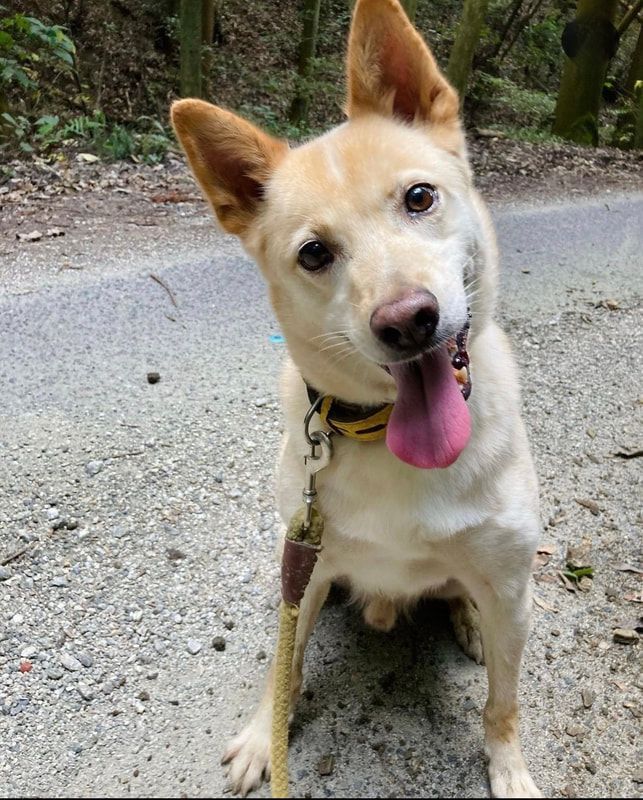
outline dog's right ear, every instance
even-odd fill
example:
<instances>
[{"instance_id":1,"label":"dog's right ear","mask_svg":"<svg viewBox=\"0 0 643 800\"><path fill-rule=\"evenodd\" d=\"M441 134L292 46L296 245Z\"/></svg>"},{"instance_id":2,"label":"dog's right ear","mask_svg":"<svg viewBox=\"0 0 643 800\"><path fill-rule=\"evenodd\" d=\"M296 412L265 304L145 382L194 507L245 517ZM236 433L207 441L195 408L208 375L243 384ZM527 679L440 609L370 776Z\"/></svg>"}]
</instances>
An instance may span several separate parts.
<instances>
[{"instance_id":1,"label":"dog's right ear","mask_svg":"<svg viewBox=\"0 0 643 800\"><path fill-rule=\"evenodd\" d=\"M173 103L171 111L172 124L194 174L223 228L232 234L244 235L258 209L266 181L288 150L287 143L270 136L243 119L223 109L197 99L186 99Z\"/></svg>"}]
</instances>

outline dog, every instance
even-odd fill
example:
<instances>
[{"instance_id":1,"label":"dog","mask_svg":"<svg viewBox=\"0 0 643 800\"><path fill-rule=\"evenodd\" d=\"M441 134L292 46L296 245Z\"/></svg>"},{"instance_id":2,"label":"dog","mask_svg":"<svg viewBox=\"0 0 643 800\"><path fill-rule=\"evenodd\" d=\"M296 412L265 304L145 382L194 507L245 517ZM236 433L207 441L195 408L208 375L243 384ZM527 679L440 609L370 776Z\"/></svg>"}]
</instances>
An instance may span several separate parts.
<instances>
[{"instance_id":1,"label":"dog","mask_svg":"<svg viewBox=\"0 0 643 800\"><path fill-rule=\"evenodd\" d=\"M314 398L331 398L325 414L314 418L318 428L335 430L333 459L318 477L318 504L326 520L323 547L301 605L293 667L291 712L300 692L305 645L333 581L345 582L363 605L364 621L381 631L391 630L399 613L426 595L448 599L457 640L471 657L486 664L490 688L483 716L491 792L494 797L540 797L521 752L518 728L518 671L531 615L530 571L540 532L537 482L520 409L517 369L507 340L494 321L498 258L490 217L473 186L457 96L397 0L358 0L353 13L347 56L347 122L294 149L228 111L196 99L179 100L172 107L173 125L193 172L223 229L237 235L262 272L289 351L282 387L286 426L278 473L278 508L286 524L301 503L306 445L302 421ZM254 718L224 753L233 790L245 795L269 775L273 669Z\"/></svg>"}]
</instances>

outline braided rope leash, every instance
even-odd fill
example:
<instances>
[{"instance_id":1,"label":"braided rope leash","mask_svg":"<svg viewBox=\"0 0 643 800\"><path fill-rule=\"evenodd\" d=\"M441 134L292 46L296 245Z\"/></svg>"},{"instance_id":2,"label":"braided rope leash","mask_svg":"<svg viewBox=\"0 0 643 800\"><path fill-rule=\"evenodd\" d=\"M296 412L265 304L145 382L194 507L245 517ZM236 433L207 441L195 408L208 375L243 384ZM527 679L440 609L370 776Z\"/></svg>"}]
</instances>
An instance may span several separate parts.
<instances>
[{"instance_id":1,"label":"braided rope leash","mask_svg":"<svg viewBox=\"0 0 643 800\"><path fill-rule=\"evenodd\" d=\"M275 667L271 743L271 795L276 798L288 798L288 741L293 657L295 648L297 626L301 602L311 577L320 550L324 524L323 517L314 506L316 498L316 474L328 464L332 453L332 444L329 435L320 431L308 435L308 426L317 404L313 404L306 418L306 436L311 447L311 453L305 457L306 483L303 493L305 505L294 514L289 524L285 539L281 571L282 597L279 613L279 631Z\"/></svg>"}]
</instances>

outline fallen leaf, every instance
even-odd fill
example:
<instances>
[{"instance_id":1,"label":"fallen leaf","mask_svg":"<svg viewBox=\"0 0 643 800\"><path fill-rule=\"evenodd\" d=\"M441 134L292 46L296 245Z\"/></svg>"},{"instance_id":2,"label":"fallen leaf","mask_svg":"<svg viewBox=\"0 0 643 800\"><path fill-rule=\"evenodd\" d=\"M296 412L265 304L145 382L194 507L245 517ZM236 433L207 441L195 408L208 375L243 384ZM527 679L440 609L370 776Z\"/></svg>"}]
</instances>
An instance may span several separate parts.
<instances>
[{"instance_id":1,"label":"fallen leaf","mask_svg":"<svg viewBox=\"0 0 643 800\"><path fill-rule=\"evenodd\" d=\"M565 588L568 591L572 593L577 593L577 587L563 572L559 571L558 575Z\"/></svg>"},{"instance_id":2,"label":"fallen leaf","mask_svg":"<svg viewBox=\"0 0 643 800\"><path fill-rule=\"evenodd\" d=\"M591 548L591 541L587 539L583 539L580 543L568 546L565 561L566 565L571 572L575 572L587 568L591 568L591 558L590 554ZM590 574L588 571L582 574ZM580 574L575 577L581 577Z\"/></svg>"},{"instance_id":3,"label":"fallen leaf","mask_svg":"<svg viewBox=\"0 0 643 800\"><path fill-rule=\"evenodd\" d=\"M534 604L545 611L549 611L554 613L558 613L558 609L555 607L549 604L544 600L537 595L535 593L533 597L534 601Z\"/></svg>"},{"instance_id":4,"label":"fallen leaf","mask_svg":"<svg viewBox=\"0 0 643 800\"><path fill-rule=\"evenodd\" d=\"M626 601L638 603L643 603L643 589L640 592L632 594L628 594L623 597Z\"/></svg>"},{"instance_id":5,"label":"fallen leaf","mask_svg":"<svg viewBox=\"0 0 643 800\"><path fill-rule=\"evenodd\" d=\"M631 564L627 563L620 563L612 567L618 571L629 572L640 575L643 575L643 569Z\"/></svg>"},{"instance_id":6,"label":"fallen leaf","mask_svg":"<svg viewBox=\"0 0 643 800\"><path fill-rule=\"evenodd\" d=\"M31 662L28 660L24 660L20 663L19 670L22 673L27 673L31 671L33 666Z\"/></svg>"},{"instance_id":7,"label":"fallen leaf","mask_svg":"<svg viewBox=\"0 0 643 800\"><path fill-rule=\"evenodd\" d=\"M549 563L550 559L549 555L539 551L534 557L532 565L532 569L537 569L541 567L545 566Z\"/></svg>"},{"instance_id":8,"label":"fallen leaf","mask_svg":"<svg viewBox=\"0 0 643 800\"><path fill-rule=\"evenodd\" d=\"M546 583L553 584L551 583L558 584L558 579L554 576L546 573L542 574L534 575L534 580L540 583Z\"/></svg>"},{"instance_id":9,"label":"fallen leaf","mask_svg":"<svg viewBox=\"0 0 643 800\"><path fill-rule=\"evenodd\" d=\"M31 242L40 240L42 238L42 234L39 230L35 230L29 233L17 233L16 238L20 241L26 241Z\"/></svg>"},{"instance_id":10,"label":"fallen leaf","mask_svg":"<svg viewBox=\"0 0 643 800\"><path fill-rule=\"evenodd\" d=\"M544 544L540 545L537 551L538 554L542 554L553 555L557 550L557 544Z\"/></svg>"},{"instance_id":11,"label":"fallen leaf","mask_svg":"<svg viewBox=\"0 0 643 800\"><path fill-rule=\"evenodd\" d=\"M594 516L598 516L600 512L600 508L596 502L590 499L580 498L575 498L575 501L580 505L588 509Z\"/></svg>"},{"instance_id":12,"label":"fallen leaf","mask_svg":"<svg viewBox=\"0 0 643 800\"><path fill-rule=\"evenodd\" d=\"M89 153L80 153L76 156L76 160L80 162L93 163L99 161L99 157L97 155Z\"/></svg>"},{"instance_id":13,"label":"fallen leaf","mask_svg":"<svg viewBox=\"0 0 643 800\"><path fill-rule=\"evenodd\" d=\"M618 301L612 298L602 299L599 303L597 303L595 307L601 307L611 311L617 310L621 307Z\"/></svg>"},{"instance_id":14,"label":"fallen leaf","mask_svg":"<svg viewBox=\"0 0 643 800\"><path fill-rule=\"evenodd\" d=\"M196 201L201 199L199 196L176 190L172 191L164 192L153 195L151 199L153 203L179 203Z\"/></svg>"}]
</instances>

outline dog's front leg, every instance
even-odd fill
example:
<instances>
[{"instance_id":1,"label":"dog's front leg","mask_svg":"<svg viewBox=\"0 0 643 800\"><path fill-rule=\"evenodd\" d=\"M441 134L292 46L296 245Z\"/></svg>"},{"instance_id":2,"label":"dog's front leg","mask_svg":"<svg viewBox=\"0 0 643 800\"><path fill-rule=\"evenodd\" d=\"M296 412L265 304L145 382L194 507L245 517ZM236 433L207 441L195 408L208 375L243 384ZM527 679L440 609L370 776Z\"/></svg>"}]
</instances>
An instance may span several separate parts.
<instances>
[{"instance_id":1,"label":"dog's front leg","mask_svg":"<svg viewBox=\"0 0 643 800\"><path fill-rule=\"evenodd\" d=\"M529 628L532 601L527 572L520 586L512 582L516 579L515 572L500 589L487 579L477 580L471 590L479 609L484 656L488 672L489 692L484 712L485 749L489 762L489 776L492 796L499 798L529 798L542 796L529 774L520 746L518 723L518 688L520 664Z\"/></svg>"},{"instance_id":2,"label":"dog's front leg","mask_svg":"<svg viewBox=\"0 0 643 800\"><path fill-rule=\"evenodd\" d=\"M270 753L272 716L274 685L274 660L269 670L263 695L259 705L252 719L239 735L230 742L223 756L222 763L229 763L228 780L233 791L244 796L270 775ZM303 662L306 645L320 610L326 599L330 586L330 581L320 575L320 569L316 568L302 600L298 620L292 671L290 710L291 720L299 695L303 678Z\"/></svg>"}]
</instances>

